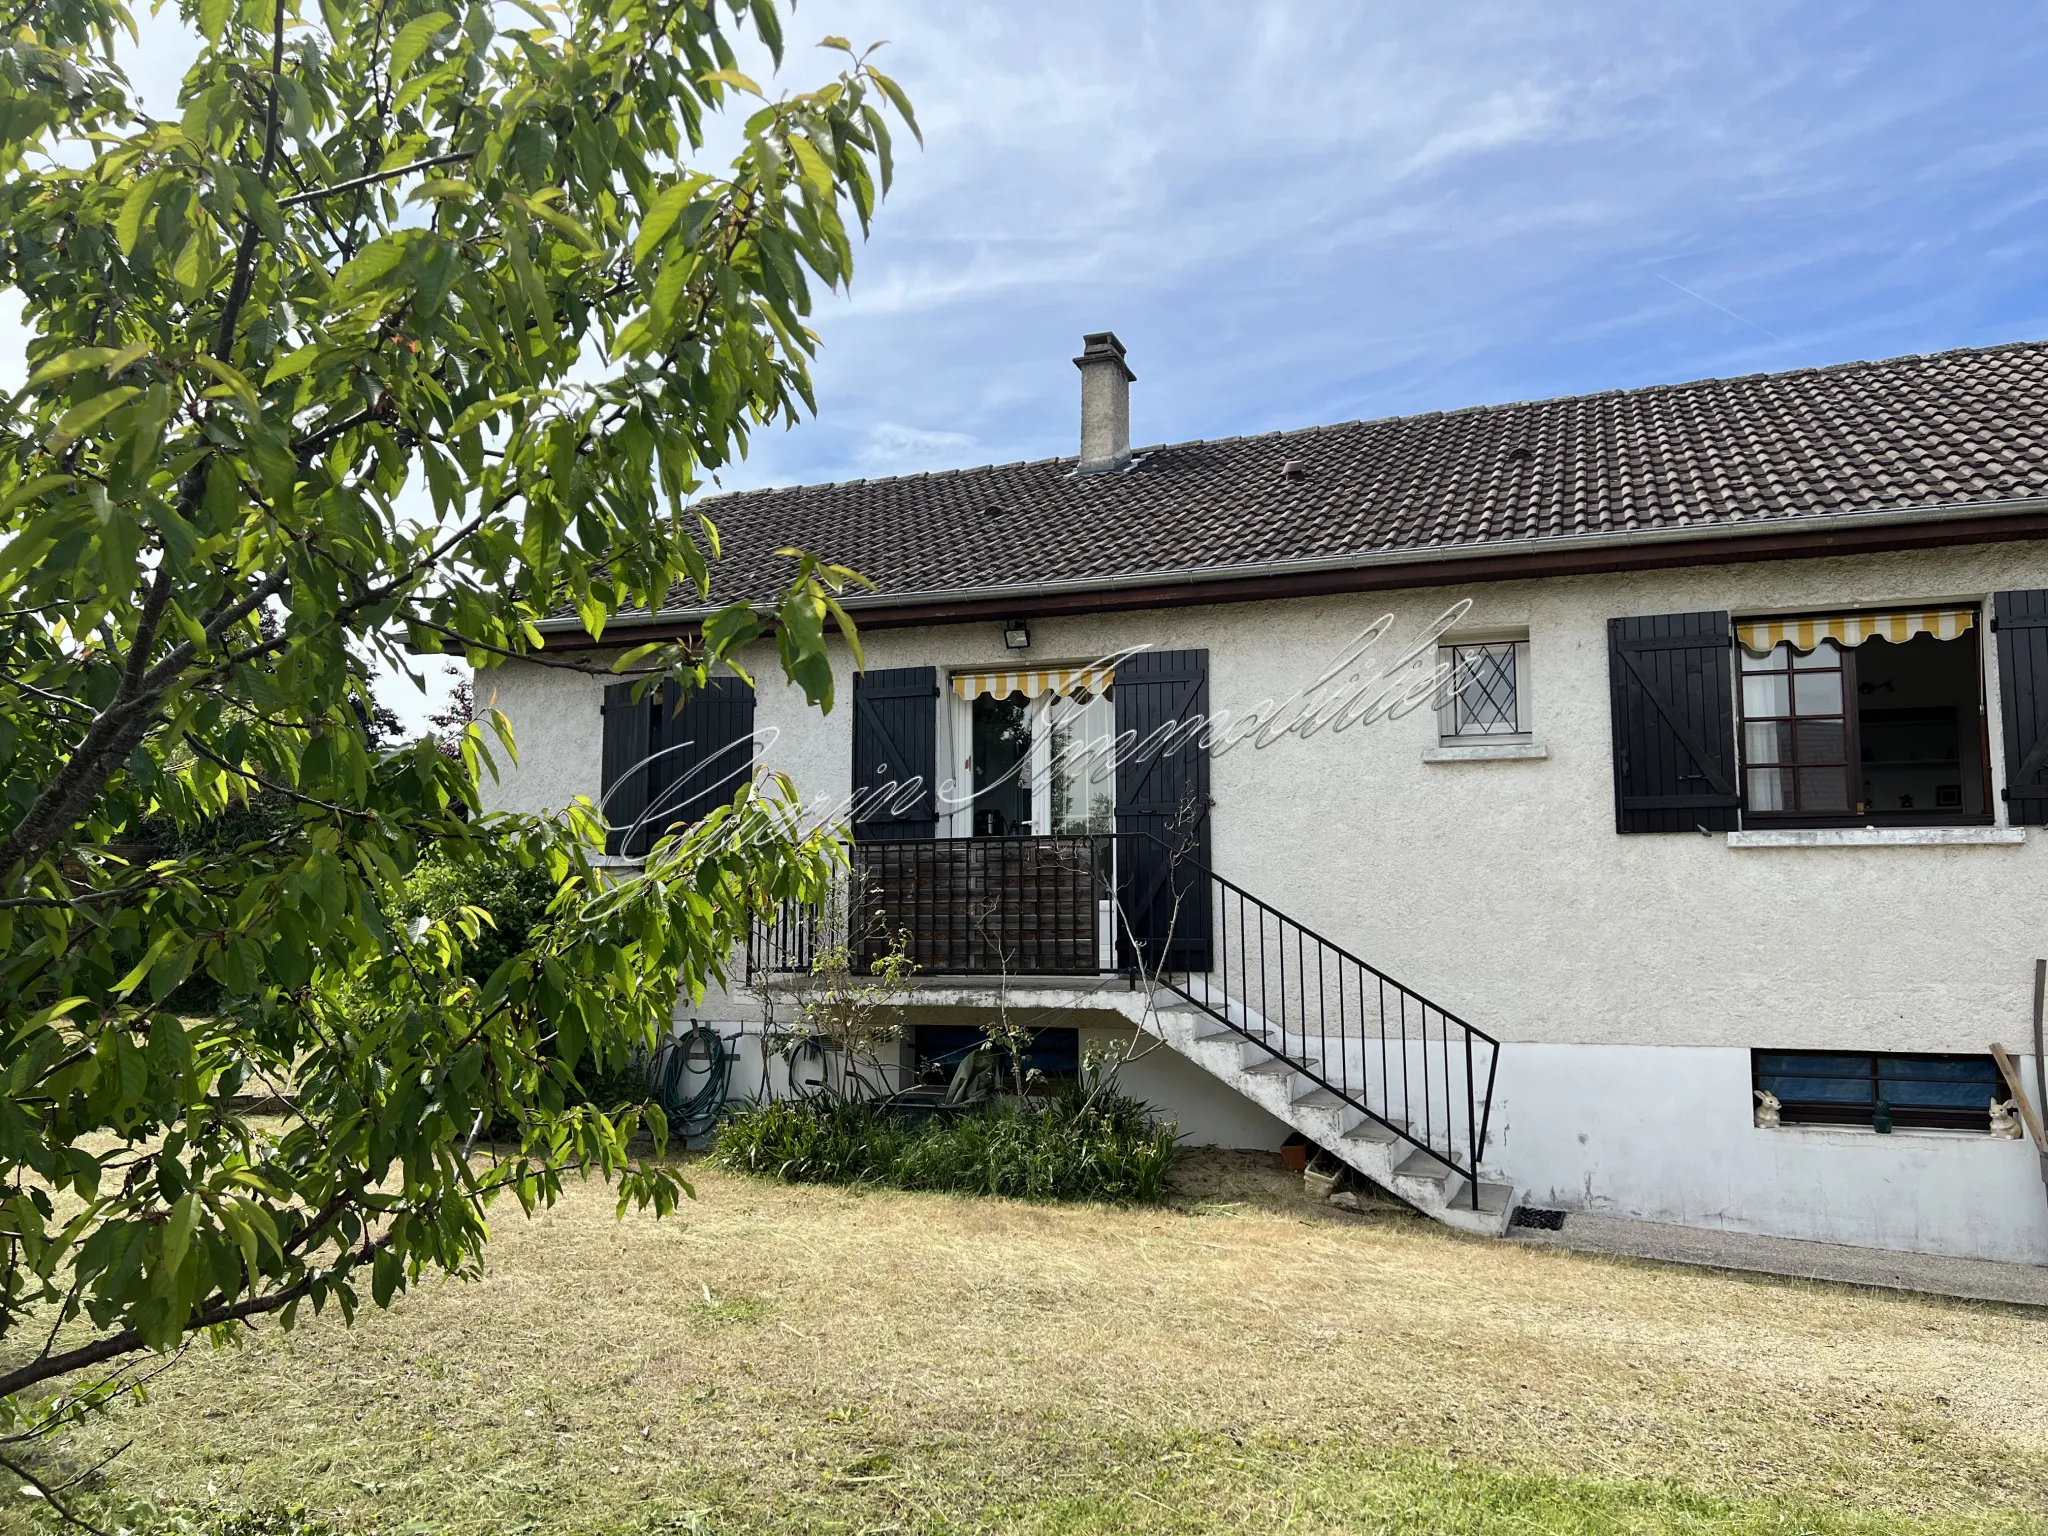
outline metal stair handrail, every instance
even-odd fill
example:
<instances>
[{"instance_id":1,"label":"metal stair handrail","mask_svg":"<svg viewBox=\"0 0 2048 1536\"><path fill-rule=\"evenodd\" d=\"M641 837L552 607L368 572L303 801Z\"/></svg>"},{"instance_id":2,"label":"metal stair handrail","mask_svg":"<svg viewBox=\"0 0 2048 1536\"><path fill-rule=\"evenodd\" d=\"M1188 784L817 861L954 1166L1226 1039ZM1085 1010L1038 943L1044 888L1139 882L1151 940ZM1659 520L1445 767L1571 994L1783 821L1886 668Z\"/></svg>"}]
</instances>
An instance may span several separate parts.
<instances>
[{"instance_id":1,"label":"metal stair handrail","mask_svg":"<svg viewBox=\"0 0 2048 1536\"><path fill-rule=\"evenodd\" d=\"M1198 886L1205 905L1210 965L1207 971L1160 971L1152 979L1343 1103L1466 1179L1473 1209L1480 1208L1479 1168L1488 1136L1500 1041L1191 857L1170 851L1173 884L1183 905ZM1154 934L1149 942L1179 950L1192 941L1188 936ZM1379 1072L1373 1075L1370 1046L1377 1044ZM1139 933L1135 940L1142 951L1149 937Z\"/></svg>"}]
</instances>

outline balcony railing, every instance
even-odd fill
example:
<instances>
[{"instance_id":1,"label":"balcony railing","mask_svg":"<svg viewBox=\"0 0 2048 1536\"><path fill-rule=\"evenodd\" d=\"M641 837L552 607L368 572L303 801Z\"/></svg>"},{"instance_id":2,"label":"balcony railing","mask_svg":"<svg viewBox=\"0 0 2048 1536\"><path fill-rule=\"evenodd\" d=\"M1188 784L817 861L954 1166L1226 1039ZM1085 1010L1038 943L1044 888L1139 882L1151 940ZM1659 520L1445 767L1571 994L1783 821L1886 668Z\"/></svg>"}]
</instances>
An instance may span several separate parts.
<instances>
[{"instance_id":1,"label":"balcony railing","mask_svg":"<svg viewBox=\"0 0 2048 1536\"><path fill-rule=\"evenodd\" d=\"M1060 836L906 840L852 844L846 873L823 907L789 905L756 930L749 958L753 971L787 972L809 970L820 950L844 945L860 970L900 943L919 975L1090 975L1117 968L1110 904L1113 839L1105 834Z\"/></svg>"}]
</instances>

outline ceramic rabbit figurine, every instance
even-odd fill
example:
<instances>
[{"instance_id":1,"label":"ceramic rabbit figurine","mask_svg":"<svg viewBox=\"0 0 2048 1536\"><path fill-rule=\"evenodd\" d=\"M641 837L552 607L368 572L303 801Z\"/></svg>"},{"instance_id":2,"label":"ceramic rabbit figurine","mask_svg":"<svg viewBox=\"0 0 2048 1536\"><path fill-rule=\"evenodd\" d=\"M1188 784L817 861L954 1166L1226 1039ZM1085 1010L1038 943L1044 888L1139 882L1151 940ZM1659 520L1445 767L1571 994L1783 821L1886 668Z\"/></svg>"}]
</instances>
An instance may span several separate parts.
<instances>
[{"instance_id":1,"label":"ceramic rabbit figurine","mask_svg":"<svg viewBox=\"0 0 2048 1536\"><path fill-rule=\"evenodd\" d=\"M1765 1090L1754 1090L1754 1095L1758 1101L1754 1116L1754 1124L1760 1128L1778 1128L1782 1122L1780 1118L1782 1105L1777 1095Z\"/></svg>"},{"instance_id":2,"label":"ceramic rabbit figurine","mask_svg":"<svg viewBox=\"0 0 2048 1536\"><path fill-rule=\"evenodd\" d=\"M1989 1102L1989 1132L1992 1137L2006 1139L2020 1139L2023 1133L2017 1114L2017 1101L2000 1101L1994 1098Z\"/></svg>"}]
</instances>

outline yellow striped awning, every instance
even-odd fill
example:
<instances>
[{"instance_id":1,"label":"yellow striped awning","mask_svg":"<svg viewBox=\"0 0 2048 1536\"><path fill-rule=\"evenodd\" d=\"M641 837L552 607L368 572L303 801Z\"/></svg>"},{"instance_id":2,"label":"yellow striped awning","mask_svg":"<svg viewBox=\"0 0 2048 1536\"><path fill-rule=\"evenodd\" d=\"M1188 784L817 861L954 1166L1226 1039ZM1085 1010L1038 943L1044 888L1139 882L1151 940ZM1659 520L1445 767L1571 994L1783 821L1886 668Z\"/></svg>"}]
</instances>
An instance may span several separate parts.
<instances>
[{"instance_id":1,"label":"yellow striped awning","mask_svg":"<svg viewBox=\"0 0 2048 1536\"><path fill-rule=\"evenodd\" d=\"M1084 691L1101 695L1113 682L1114 670L1108 667L1077 667L1027 671L955 674L952 680L954 693L968 701L985 694L1002 698L1021 691L1028 700L1047 693L1065 695Z\"/></svg>"},{"instance_id":2,"label":"yellow striped awning","mask_svg":"<svg viewBox=\"0 0 2048 1536\"><path fill-rule=\"evenodd\" d=\"M1853 648L1874 637L1900 644L1924 632L1943 640L1955 639L1975 627L1975 610L1959 607L1787 619L1768 619L1736 622L1738 636L1745 649L1764 655L1780 643L1789 642L1797 651L1810 651L1823 640L1834 640L1840 647Z\"/></svg>"}]
</instances>

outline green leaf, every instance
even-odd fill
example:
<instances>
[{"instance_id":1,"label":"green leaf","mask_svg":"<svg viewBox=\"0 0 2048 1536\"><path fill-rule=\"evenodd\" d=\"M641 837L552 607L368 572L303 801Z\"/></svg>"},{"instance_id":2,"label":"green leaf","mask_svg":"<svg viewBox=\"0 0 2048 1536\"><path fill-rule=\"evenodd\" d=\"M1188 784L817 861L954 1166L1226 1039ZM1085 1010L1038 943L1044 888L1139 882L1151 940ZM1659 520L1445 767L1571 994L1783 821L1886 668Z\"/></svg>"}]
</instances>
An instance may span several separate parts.
<instances>
[{"instance_id":1,"label":"green leaf","mask_svg":"<svg viewBox=\"0 0 2048 1536\"><path fill-rule=\"evenodd\" d=\"M179 1270L184 1263L198 1222L199 1211L196 1195L188 1190L173 1205L163 1228L159 1255L150 1277L150 1292L160 1299L166 1299L175 1294Z\"/></svg>"},{"instance_id":2,"label":"green leaf","mask_svg":"<svg viewBox=\"0 0 2048 1536\"><path fill-rule=\"evenodd\" d=\"M389 1247L378 1251L373 1259L372 1278L372 1297L374 1305L381 1309L388 1307L403 1278L403 1264L399 1255Z\"/></svg>"},{"instance_id":3,"label":"green leaf","mask_svg":"<svg viewBox=\"0 0 2048 1536\"><path fill-rule=\"evenodd\" d=\"M807 191L820 200L829 202L833 198L835 185L832 172L809 139L800 133L790 136L789 143L798 163L800 181Z\"/></svg>"},{"instance_id":4,"label":"green leaf","mask_svg":"<svg viewBox=\"0 0 2048 1536\"><path fill-rule=\"evenodd\" d=\"M158 171L141 178L132 186L124 199L116 221L116 239L124 255L132 255L139 240L143 219L152 206L156 192L166 173Z\"/></svg>"},{"instance_id":5,"label":"green leaf","mask_svg":"<svg viewBox=\"0 0 2048 1536\"><path fill-rule=\"evenodd\" d=\"M443 11L435 11L417 18L401 29L393 45L389 69L394 80L404 75L439 33L453 27L453 17Z\"/></svg>"},{"instance_id":6,"label":"green leaf","mask_svg":"<svg viewBox=\"0 0 2048 1536\"><path fill-rule=\"evenodd\" d=\"M28 383L30 389L53 380L68 378L86 369L104 367L121 355L117 349L106 347L85 347L73 349L44 364L31 374Z\"/></svg>"},{"instance_id":7,"label":"green leaf","mask_svg":"<svg viewBox=\"0 0 2048 1536\"><path fill-rule=\"evenodd\" d=\"M217 379L254 412L261 411L260 399L254 387L239 370L204 353L194 355L192 360L194 364Z\"/></svg>"},{"instance_id":8,"label":"green leaf","mask_svg":"<svg viewBox=\"0 0 2048 1536\"><path fill-rule=\"evenodd\" d=\"M518 393L506 393L476 402L462 410L448 426L445 435L450 438L458 437L480 425L486 419L522 402L528 397Z\"/></svg>"},{"instance_id":9,"label":"green leaf","mask_svg":"<svg viewBox=\"0 0 2048 1536\"><path fill-rule=\"evenodd\" d=\"M892 79L871 68L868 74L882 91L910 129L919 144L923 144L922 134L908 97Z\"/></svg>"},{"instance_id":10,"label":"green leaf","mask_svg":"<svg viewBox=\"0 0 2048 1536\"><path fill-rule=\"evenodd\" d=\"M771 58L779 65L782 60L784 41L780 22L773 0L750 0L750 12L758 35L769 51Z\"/></svg>"},{"instance_id":11,"label":"green leaf","mask_svg":"<svg viewBox=\"0 0 2048 1536\"><path fill-rule=\"evenodd\" d=\"M60 417L48 440L48 445L53 452L61 452L115 410L143 392L136 386L122 386L110 389L74 407Z\"/></svg>"},{"instance_id":12,"label":"green leaf","mask_svg":"<svg viewBox=\"0 0 2048 1536\"><path fill-rule=\"evenodd\" d=\"M673 227L677 219L697 190L696 183L685 181L670 185L661 192L650 207L634 240L633 257L636 262L644 261L649 253L657 247Z\"/></svg>"},{"instance_id":13,"label":"green leaf","mask_svg":"<svg viewBox=\"0 0 2048 1536\"><path fill-rule=\"evenodd\" d=\"M764 95L758 84L749 77L735 69L722 69L708 72L698 77L702 84L721 84L757 97Z\"/></svg>"},{"instance_id":14,"label":"green leaf","mask_svg":"<svg viewBox=\"0 0 2048 1536\"><path fill-rule=\"evenodd\" d=\"M335 286L341 293L351 295L369 291L375 284L395 270L403 259L410 234L395 234L386 236L372 243L342 269L335 279Z\"/></svg>"},{"instance_id":15,"label":"green leaf","mask_svg":"<svg viewBox=\"0 0 2048 1536\"><path fill-rule=\"evenodd\" d=\"M265 386L300 374L317 359L323 349L317 344L312 344L298 349L288 354L272 366L264 380Z\"/></svg>"},{"instance_id":16,"label":"green leaf","mask_svg":"<svg viewBox=\"0 0 2048 1536\"><path fill-rule=\"evenodd\" d=\"M201 33L209 44L218 44L234 7L234 0L200 0L198 14Z\"/></svg>"}]
</instances>

